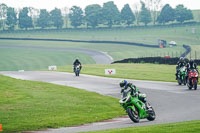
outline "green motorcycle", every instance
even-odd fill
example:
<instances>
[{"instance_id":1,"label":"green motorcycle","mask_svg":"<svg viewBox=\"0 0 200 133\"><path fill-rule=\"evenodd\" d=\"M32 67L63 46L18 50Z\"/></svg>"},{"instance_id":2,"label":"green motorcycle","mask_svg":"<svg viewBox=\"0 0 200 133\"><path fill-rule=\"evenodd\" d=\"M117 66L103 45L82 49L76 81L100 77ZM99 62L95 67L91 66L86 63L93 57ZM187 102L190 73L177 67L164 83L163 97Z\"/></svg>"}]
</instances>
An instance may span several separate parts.
<instances>
[{"instance_id":1,"label":"green motorcycle","mask_svg":"<svg viewBox=\"0 0 200 133\"><path fill-rule=\"evenodd\" d=\"M123 92L121 100L119 102L121 106L125 109L128 114L129 117L133 122L138 123L140 119L142 119L146 118L150 121L151 121L155 120L156 116L155 112L152 106L151 107L149 103L146 104L148 105L146 105L139 99L137 95L133 96L131 96L131 92ZM145 95L144 97L146 98L146 96L145 94L142 95ZM148 110L147 108L146 106L148 106Z\"/></svg>"},{"instance_id":2,"label":"green motorcycle","mask_svg":"<svg viewBox=\"0 0 200 133\"><path fill-rule=\"evenodd\" d=\"M178 73L178 79L177 80L179 85L183 84L186 85L186 68L185 67L181 67Z\"/></svg>"}]
</instances>

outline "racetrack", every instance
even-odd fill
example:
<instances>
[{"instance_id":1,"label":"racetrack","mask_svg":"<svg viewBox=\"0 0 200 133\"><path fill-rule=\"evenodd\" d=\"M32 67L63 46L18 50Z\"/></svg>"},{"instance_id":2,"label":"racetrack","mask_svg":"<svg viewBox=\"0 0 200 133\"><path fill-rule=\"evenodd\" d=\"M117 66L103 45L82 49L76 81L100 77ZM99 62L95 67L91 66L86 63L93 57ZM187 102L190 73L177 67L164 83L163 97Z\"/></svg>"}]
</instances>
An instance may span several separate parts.
<instances>
[{"instance_id":1,"label":"racetrack","mask_svg":"<svg viewBox=\"0 0 200 133\"><path fill-rule=\"evenodd\" d=\"M83 48L66 48L58 47L60 48L50 47L34 46L18 46L4 45L0 45L0 48L9 48L13 49L11 48L23 49L27 49L42 50L58 51L68 51L77 52L81 53L86 54L92 57L96 63L97 64L109 64L113 62L113 58L106 53L104 52L102 52L95 50Z\"/></svg>"},{"instance_id":2,"label":"racetrack","mask_svg":"<svg viewBox=\"0 0 200 133\"><path fill-rule=\"evenodd\" d=\"M199 100L200 90L188 90L186 86L178 86L177 83L163 82L148 81L132 80L127 80L133 83L140 88L140 91L147 94L147 99L155 109L157 117L155 121L151 122L145 119L140 121L140 123L133 123L130 119L126 117L118 118L108 121L95 123L72 127L68 127L56 129L50 129L46 131L37 131L40 132L68 132L66 133L75 132L88 131L109 129L135 126L139 126L156 124L165 123L186 121L193 120L200 120L200 114L199 116L200 109L200 105ZM120 89L118 85L120 79L112 78L108 78L95 76L85 75L81 74L80 77L75 77L74 74L61 72L41 71L29 71L25 72L0 72L1 74L20 79L47 82L56 84L65 85L96 92L101 94L115 97L120 99Z\"/></svg>"}]
</instances>

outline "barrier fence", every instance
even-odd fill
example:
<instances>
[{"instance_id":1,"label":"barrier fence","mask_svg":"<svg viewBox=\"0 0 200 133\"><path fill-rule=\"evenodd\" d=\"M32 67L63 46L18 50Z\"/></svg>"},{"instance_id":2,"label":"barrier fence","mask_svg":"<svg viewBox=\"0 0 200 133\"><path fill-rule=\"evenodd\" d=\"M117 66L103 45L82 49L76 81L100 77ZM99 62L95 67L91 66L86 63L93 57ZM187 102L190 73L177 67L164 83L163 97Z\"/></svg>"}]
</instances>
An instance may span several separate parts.
<instances>
[{"instance_id":1,"label":"barrier fence","mask_svg":"<svg viewBox=\"0 0 200 133\"><path fill-rule=\"evenodd\" d=\"M150 63L159 64L163 64L176 65L179 59L178 57L173 58L161 57L144 57L142 58L130 58L118 61L114 61L113 63ZM200 65L200 59L195 59L194 62L198 65Z\"/></svg>"}]
</instances>

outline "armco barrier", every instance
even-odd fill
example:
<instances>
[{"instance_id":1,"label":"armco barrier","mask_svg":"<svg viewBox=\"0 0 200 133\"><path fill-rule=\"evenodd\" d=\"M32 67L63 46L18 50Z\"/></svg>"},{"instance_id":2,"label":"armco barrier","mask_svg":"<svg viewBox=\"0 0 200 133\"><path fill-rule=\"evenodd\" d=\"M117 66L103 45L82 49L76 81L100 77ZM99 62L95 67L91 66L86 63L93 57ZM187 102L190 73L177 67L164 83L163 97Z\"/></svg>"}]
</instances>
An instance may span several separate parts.
<instances>
[{"instance_id":1,"label":"armco barrier","mask_svg":"<svg viewBox=\"0 0 200 133\"><path fill-rule=\"evenodd\" d=\"M163 64L176 65L179 59L180 58L175 57L177 58L172 58L156 57L145 57L143 58L130 58L118 61L112 62L115 63L150 63L159 64ZM194 60L194 62L198 65L200 65L200 60Z\"/></svg>"},{"instance_id":2,"label":"armco barrier","mask_svg":"<svg viewBox=\"0 0 200 133\"><path fill-rule=\"evenodd\" d=\"M76 42L91 43L103 43L116 44L120 44L131 45L143 47L146 47L159 48L158 45L151 45L140 43L129 42L117 41L93 41L77 40L61 39L48 39L32 38L14 38L4 37L0 37L0 40L28 40L43 41L61 41L72 42Z\"/></svg>"},{"instance_id":3,"label":"armco barrier","mask_svg":"<svg viewBox=\"0 0 200 133\"><path fill-rule=\"evenodd\" d=\"M162 64L166 64L175 65L179 59L180 58L171 58L157 57L146 57L142 58L130 58L119 61L112 62L115 63L151 63Z\"/></svg>"}]
</instances>

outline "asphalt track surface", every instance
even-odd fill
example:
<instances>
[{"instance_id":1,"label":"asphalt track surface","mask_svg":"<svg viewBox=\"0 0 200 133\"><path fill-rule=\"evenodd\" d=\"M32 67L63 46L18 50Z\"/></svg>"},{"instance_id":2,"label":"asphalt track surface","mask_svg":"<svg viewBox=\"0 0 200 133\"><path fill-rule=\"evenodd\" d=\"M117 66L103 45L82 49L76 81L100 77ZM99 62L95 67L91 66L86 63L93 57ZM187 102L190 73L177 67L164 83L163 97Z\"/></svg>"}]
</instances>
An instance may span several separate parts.
<instances>
[{"instance_id":1,"label":"asphalt track surface","mask_svg":"<svg viewBox=\"0 0 200 133\"><path fill-rule=\"evenodd\" d=\"M146 81L136 80L127 80L133 83L140 88L140 91L147 94L147 99L151 104L153 106L156 113L156 120L151 122L145 119L141 120L140 123L133 123L127 116L106 121L83 125L70 127L66 127L55 129L50 129L43 131L34 131L32 132L43 133L45 132L50 133L70 133L88 131L103 130L108 129L128 127L149 125L166 123L187 121L194 120L200 120L200 114L199 116L200 108L200 87L196 90L188 90L186 86L180 86L176 83L166 82ZM48 82L55 84L70 86L95 92L105 95L120 98L120 89L118 85L120 79L114 78L108 78L95 76L85 75L81 74L80 77L75 77L74 74L61 72L43 71L12 72L6 71L8 72L0 72L0 74L6 75L12 77L19 79Z\"/></svg>"},{"instance_id":2,"label":"asphalt track surface","mask_svg":"<svg viewBox=\"0 0 200 133\"><path fill-rule=\"evenodd\" d=\"M83 48L69 48L59 47L61 48L57 47L50 47L34 46L18 46L4 45L0 45L0 48L9 48L13 49L11 48L20 49L25 49L40 50L56 51L68 51L77 52L81 53L86 54L92 57L96 63L97 64L109 64L113 62L113 58L106 53L104 52L102 52L95 50Z\"/></svg>"}]
</instances>

